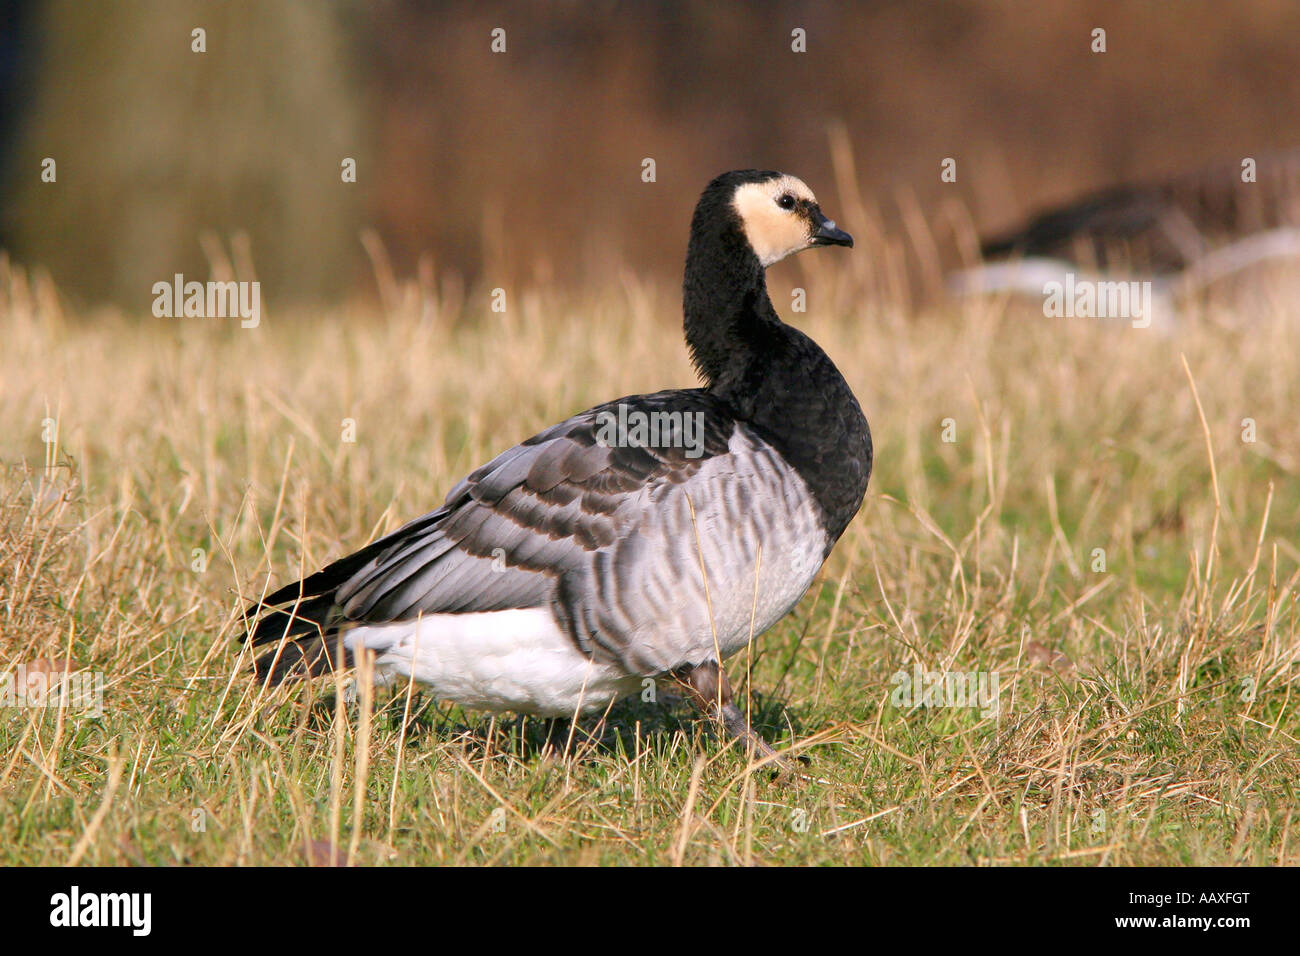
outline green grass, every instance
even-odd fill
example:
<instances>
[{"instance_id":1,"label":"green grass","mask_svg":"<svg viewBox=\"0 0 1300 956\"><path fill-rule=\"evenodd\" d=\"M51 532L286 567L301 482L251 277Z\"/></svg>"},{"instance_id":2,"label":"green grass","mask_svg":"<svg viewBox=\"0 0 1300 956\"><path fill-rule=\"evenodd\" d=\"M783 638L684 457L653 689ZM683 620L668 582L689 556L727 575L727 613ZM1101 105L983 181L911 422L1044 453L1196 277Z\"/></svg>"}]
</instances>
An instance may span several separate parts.
<instances>
[{"instance_id":1,"label":"green grass","mask_svg":"<svg viewBox=\"0 0 1300 956\"><path fill-rule=\"evenodd\" d=\"M728 668L767 737L807 758L797 782L775 782L665 694L580 721L568 758L544 750L543 724L460 712L417 693L381 693L344 705L330 683L264 692L251 681L238 609L268 583L287 582L435 505L458 477L500 449L599 399L693 381L680 343L673 287L623 283L581 299L541 288L503 316L472 295L460 320L421 325L416 310L268 316L256 331L214 321L64 316L54 295L6 266L0 291L5 338L0 403L0 674L40 661L104 675L103 716L52 707L0 707L0 864L59 864L554 863L589 864L1295 864L1296 782L1300 777L1296 584L1300 577L1300 355L1295 308L1251 313L1222 304L1197 308L1176 337L1022 313L999 302L971 301L901 320L867 305L833 310L817 303L866 301L827 270L774 278L810 287L810 314L792 317L827 347L859 394L876 433L877 464L867 502L804 602ZM913 667L999 675L1000 709L895 707L891 675ZM42 442L44 418L57 419L57 445ZM1244 417L1256 419L1259 441L1240 440ZM357 420L357 442L341 442L342 419ZM952 417L957 441L941 441L941 420ZM1105 549L1106 571L1093 571L1093 548Z\"/></svg>"}]
</instances>

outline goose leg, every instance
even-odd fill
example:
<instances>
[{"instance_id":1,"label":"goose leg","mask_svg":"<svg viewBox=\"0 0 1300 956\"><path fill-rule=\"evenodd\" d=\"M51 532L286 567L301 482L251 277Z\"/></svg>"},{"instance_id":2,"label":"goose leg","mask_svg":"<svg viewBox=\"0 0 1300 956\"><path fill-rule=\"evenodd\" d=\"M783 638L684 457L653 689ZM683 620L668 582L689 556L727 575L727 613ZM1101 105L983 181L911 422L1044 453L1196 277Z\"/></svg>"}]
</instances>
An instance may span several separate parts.
<instances>
[{"instance_id":1,"label":"goose leg","mask_svg":"<svg viewBox=\"0 0 1300 956\"><path fill-rule=\"evenodd\" d=\"M556 718L541 718L544 735L539 748L540 752L543 756L561 761L567 759L569 751L571 719L562 717Z\"/></svg>"},{"instance_id":2,"label":"goose leg","mask_svg":"<svg viewBox=\"0 0 1300 956\"><path fill-rule=\"evenodd\" d=\"M685 688L690 699L705 716L718 722L729 736L740 741L753 756L760 758L771 758L770 763L785 775L794 770L785 758L778 756L771 746L753 729L734 701L732 689L725 673L716 662L709 661L702 664L679 669L673 675Z\"/></svg>"}]
</instances>

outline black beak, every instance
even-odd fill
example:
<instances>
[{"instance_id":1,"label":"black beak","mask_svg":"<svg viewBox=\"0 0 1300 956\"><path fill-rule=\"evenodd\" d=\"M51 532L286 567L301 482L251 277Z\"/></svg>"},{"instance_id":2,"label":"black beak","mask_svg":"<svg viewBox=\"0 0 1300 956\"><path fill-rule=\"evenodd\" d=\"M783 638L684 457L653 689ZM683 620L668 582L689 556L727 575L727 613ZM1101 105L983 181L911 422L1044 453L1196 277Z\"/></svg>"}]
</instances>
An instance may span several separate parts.
<instances>
[{"instance_id":1,"label":"black beak","mask_svg":"<svg viewBox=\"0 0 1300 956\"><path fill-rule=\"evenodd\" d=\"M834 221L825 218L820 212L815 212L813 219L812 245L837 245L853 247L853 237L837 227Z\"/></svg>"}]
</instances>

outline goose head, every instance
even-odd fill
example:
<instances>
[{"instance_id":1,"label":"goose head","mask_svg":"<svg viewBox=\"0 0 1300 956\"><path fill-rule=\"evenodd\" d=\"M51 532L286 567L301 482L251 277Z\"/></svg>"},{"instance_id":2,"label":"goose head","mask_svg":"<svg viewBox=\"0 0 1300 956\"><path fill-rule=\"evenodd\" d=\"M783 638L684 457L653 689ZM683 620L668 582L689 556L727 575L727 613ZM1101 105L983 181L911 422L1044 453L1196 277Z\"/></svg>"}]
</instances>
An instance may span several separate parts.
<instances>
[{"instance_id":1,"label":"goose head","mask_svg":"<svg viewBox=\"0 0 1300 956\"><path fill-rule=\"evenodd\" d=\"M720 177L731 190L730 207L749 246L765 268L793 254L813 246L834 245L853 246L853 238L824 215L811 189L798 177L773 171L737 171Z\"/></svg>"},{"instance_id":2,"label":"goose head","mask_svg":"<svg viewBox=\"0 0 1300 956\"><path fill-rule=\"evenodd\" d=\"M693 214L683 277L683 313L685 337L696 367L712 389L747 386L757 351L770 350L783 325L766 289L765 269L792 254L817 245L853 246L853 238L824 215L813 193L802 180L784 173L750 169L725 172L706 185ZM734 401L743 404L749 400L737 393Z\"/></svg>"}]
</instances>

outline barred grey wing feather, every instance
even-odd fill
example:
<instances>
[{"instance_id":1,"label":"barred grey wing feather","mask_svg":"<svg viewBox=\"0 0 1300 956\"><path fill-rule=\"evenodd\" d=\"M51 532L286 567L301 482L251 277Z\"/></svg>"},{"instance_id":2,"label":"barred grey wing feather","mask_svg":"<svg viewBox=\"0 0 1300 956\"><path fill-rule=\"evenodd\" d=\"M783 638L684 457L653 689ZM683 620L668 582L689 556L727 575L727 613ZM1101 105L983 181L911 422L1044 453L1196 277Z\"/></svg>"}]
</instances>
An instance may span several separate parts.
<instances>
[{"instance_id":1,"label":"barred grey wing feather","mask_svg":"<svg viewBox=\"0 0 1300 956\"><path fill-rule=\"evenodd\" d=\"M788 612L807 589L830 544L806 486L798 474L745 425L735 427L729 453L713 457L682 483L656 483L628 500L627 507L643 516L636 529L565 576L555 595L556 614L582 648L602 659L614 659L629 673L652 675L677 666L729 656Z\"/></svg>"},{"instance_id":2,"label":"barred grey wing feather","mask_svg":"<svg viewBox=\"0 0 1300 956\"><path fill-rule=\"evenodd\" d=\"M562 575L586 568L592 554L614 545L620 535L645 516L636 502L657 484L671 485L696 470L707 456L726 453L725 428L731 426L730 417L700 392L663 393L620 400L634 407L652 409L672 402L711 415L714 420L700 457L690 458L682 448L643 448L600 444L595 437L600 414L619 403L597 407L550 428L502 454L461 481L448 496L443 507L388 537L393 543L339 585L334 597L350 623L385 623L427 614L496 610L548 605Z\"/></svg>"}]
</instances>

